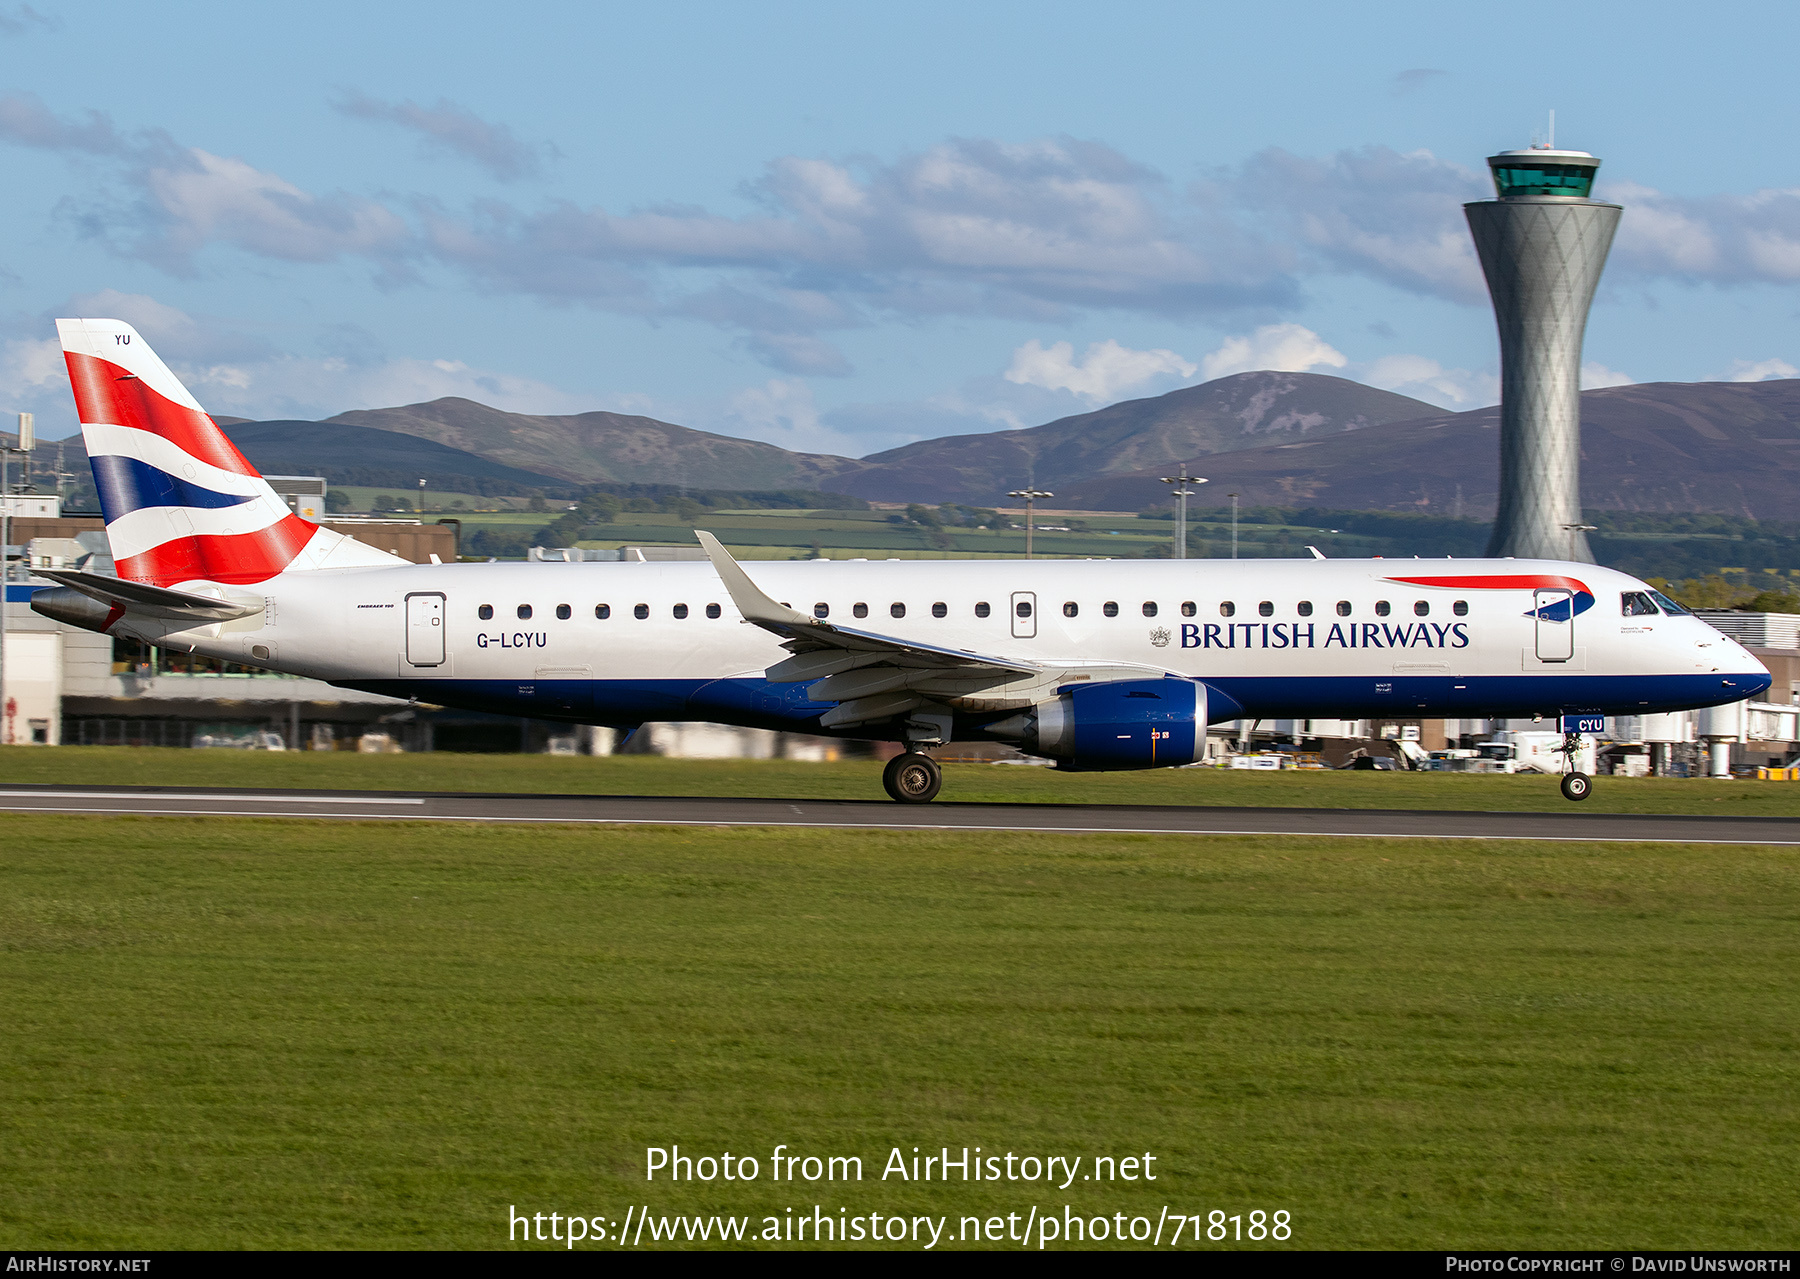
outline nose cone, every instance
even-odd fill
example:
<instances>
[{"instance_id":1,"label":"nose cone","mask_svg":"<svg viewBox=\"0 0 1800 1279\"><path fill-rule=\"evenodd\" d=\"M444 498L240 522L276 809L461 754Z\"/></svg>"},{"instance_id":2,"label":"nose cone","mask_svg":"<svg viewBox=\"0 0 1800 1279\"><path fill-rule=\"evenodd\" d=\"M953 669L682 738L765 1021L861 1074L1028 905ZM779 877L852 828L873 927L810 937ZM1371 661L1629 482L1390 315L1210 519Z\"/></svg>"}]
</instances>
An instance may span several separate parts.
<instances>
[{"instance_id":1,"label":"nose cone","mask_svg":"<svg viewBox=\"0 0 1800 1279\"><path fill-rule=\"evenodd\" d=\"M1759 696L1772 685L1772 674L1754 654L1731 640L1729 654L1721 664L1721 682L1726 687L1736 687L1738 698L1749 698Z\"/></svg>"}]
</instances>

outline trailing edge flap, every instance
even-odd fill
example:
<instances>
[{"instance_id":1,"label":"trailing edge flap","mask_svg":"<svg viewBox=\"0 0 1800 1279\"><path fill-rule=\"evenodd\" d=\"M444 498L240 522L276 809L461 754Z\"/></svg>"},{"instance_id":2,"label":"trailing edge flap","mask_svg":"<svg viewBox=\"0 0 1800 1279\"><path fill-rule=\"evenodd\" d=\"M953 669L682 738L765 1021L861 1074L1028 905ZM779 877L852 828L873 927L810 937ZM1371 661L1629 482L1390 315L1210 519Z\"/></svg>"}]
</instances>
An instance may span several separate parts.
<instances>
[{"instance_id":1,"label":"trailing edge flap","mask_svg":"<svg viewBox=\"0 0 1800 1279\"><path fill-rule=\"evenodd\" d=\"M213 624L231 621L262 612L265 606L260 598L253 602L233 602L82 571L39 569L35 575L50 579L108 606L128 613L199 624Z\"/></svg>"},{"instance_id":2,"label":"trailing edge flap","mask_svg":"<svg viewBox=\"0 0 1800 1279\"><path fill-rule=\"evenodd\" d=\"M696 535L742 616L750 622L783 638L796 657L778 664L768 674L775 682L805 682L854 667L878 664L979 674L1040 675L1044 669L1036 664L943 647L832 625L769 599L711 533L696 530ZM800 656L818 653L818 657L802 661Z\"/></svg>"}]
</instances>

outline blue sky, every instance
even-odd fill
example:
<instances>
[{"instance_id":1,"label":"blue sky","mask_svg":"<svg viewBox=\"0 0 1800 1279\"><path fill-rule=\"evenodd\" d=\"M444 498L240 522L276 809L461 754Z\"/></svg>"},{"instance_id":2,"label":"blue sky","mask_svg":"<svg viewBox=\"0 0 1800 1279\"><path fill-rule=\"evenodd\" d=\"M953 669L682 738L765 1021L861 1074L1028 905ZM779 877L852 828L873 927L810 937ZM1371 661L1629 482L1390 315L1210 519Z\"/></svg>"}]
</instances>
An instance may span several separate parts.
<instances>
[{"instance_id":1,"label":"blue sky","mask_svg":"<svg viewBox=\"0 0 1800 1279\"><path fill-rule=\"evenodd\" d=\"M616 409L803 449L863 454L918 438L1028 424L1252 367L1334 372L1461 409L1497 398L1495 336L1459 204L1487 194L1483 157L1531 141L1555 108L1560 142L1604 157L1601 192L1628 206L1586 346L1591 383L1796 376L1800 206L1790 65L1800 14L1792 5L1447 5L967 4L310 4L302 8L198 3L97 9L0 1L0 390L53 438L76 426L48 321L61 313L114 314L135 322L215 413L315 417L457 394L528 412Z\"/></svg>"}]
</instances>

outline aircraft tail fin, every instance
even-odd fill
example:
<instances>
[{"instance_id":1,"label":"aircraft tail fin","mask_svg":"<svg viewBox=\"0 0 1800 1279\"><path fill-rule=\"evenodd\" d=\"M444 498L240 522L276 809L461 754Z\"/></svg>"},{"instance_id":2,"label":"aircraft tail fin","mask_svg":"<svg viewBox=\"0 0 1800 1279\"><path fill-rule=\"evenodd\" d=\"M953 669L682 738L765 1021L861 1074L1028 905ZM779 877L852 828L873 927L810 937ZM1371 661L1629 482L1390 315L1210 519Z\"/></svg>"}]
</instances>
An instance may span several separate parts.
<instances>
[{"instance_id":1,"label":"aircraft tail fin","mask_svg":"<svg viewBox=\"0 0 1800 1279\"><path fill-rule=\"evenodd\" d=\"M195 580L249 585L292 569L394 565L403 560L300 518L280 498L130 324L114 319L57 319L57 327L119 577L164 586Z\"/></svg>"}]
</instances>

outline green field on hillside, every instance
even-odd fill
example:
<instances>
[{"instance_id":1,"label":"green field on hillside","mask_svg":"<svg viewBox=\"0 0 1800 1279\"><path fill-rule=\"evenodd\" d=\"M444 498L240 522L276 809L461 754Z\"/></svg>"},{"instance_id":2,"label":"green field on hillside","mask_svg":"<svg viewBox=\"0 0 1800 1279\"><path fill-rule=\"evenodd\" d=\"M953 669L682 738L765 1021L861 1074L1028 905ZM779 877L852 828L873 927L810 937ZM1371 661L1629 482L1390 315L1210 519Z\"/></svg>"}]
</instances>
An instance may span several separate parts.
<instances>
[{"instance_id":1,"label":"green field on hillside","mask_svg":"<svg viewBox=\"0 0 1800 1279\"><path fill-rule=\"evenodd\" d=\"M880 763L868 760L821 763L774 760L693 760L631 755L595 757L438 753L267 752L120 747L14 747L0 747L0 782L37 784L268 787L332 789L883 800ZM1800 783L1731 780L1604 777L1596 779L1591 798L1576 806L1561 798L1554 776L1336 771L1260 772L1199 768L1109 773L1062 773L1047 767L946 763L942 802L1174 805L1639 813L1800 817Z\"/></svg>"},{"instance_id":2,"label":"green field on hillside","mask_svg":"<svg viewBox=\"0 0 1800 1279\"><path fill-rule=\"evenodd\" d=\"M1143 1217L1289 1213L1295 1248L1790 1248L1794 1234L1793 1173L1800 1099L1800 854L1767 848L1300 839L374 825L244 819L0 817L0 980L8 1009L0 1053L0 1246L15 1249L506 1247L510 1210L619 1221L633 1211L786 1221L787 1213L948 1217L947 1249L964 1217ZM892 1149L1074 1157L1155 1155L1156 1180L924 1182L879 1179ZM645 1148L678 1145L684 1155L756 1155L757 1182L645 1182ZM783 1144L791 1156L860 1156L862 1181L772 1183L768 1159Z\"/></svg>"}]
</instances>

